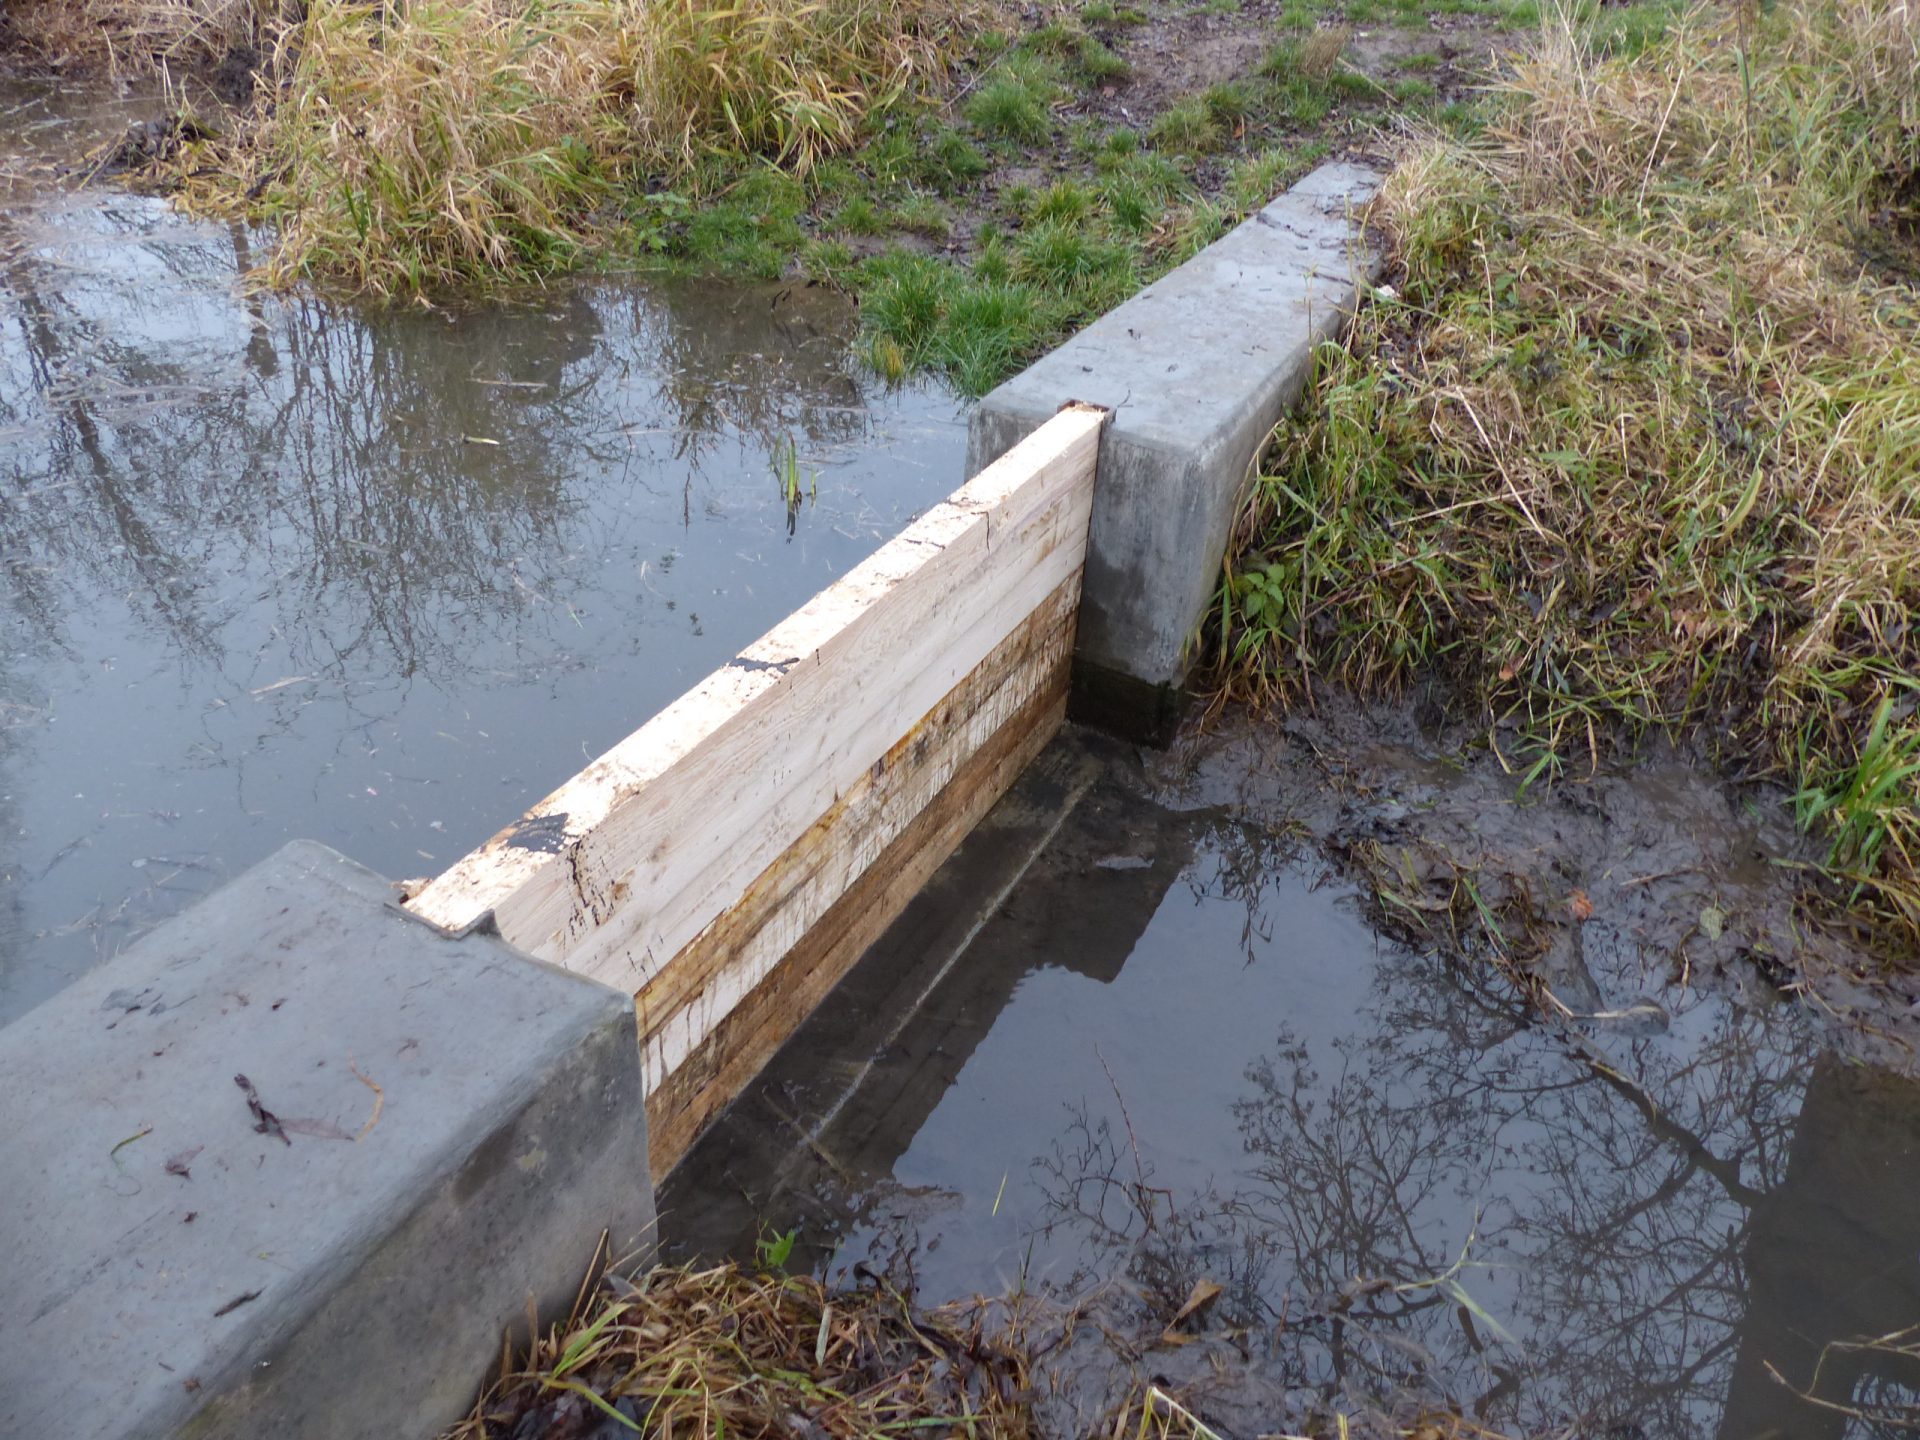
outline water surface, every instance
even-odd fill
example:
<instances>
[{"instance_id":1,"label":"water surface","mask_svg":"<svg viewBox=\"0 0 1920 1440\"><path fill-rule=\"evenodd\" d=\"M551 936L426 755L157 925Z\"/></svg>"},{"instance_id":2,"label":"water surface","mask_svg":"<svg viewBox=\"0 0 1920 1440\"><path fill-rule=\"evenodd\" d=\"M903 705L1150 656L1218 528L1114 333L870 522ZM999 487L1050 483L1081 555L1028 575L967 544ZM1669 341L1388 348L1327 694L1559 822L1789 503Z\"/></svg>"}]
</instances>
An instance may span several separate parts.
<instances>
[{"instance_id":1,"label":"water surface","mask_svg":"<svg viewBox=\"0 0 1920 1440\"><path fill-rule=\"evenodd\" d=\"M50 164L122 129L151 105L11 81L0 85L0 816L0 1022L16 1016L152 923L293 837L316 838L395 878L436 873L852 565L960 481L964 417L938 388L881 389L849 357L857 317L836 297L802 286L730 287L621 280L577 283L470 310L386 309L249 294L239 282L265 241L244 227L194 223L147 196L53 182ZM778 475L798 476L801 503L789 507Z\"/></svg>"},{"instance_id":2,"label":"water surface","mask_svg":"<svg viewBox=\"0 0 1920 1440\"><path fill-rule=\"evenodd\" d=\"M1192 1386L1195 1405L1226 1434L1249 1436L1442 1404L1506 1434L1742 1440L1898 1433L1798 1399L1773 1372L1833 1403L1920 1411L1920 1350L1822 1350L1920 1323L1920 1086L1828 1053L1818 1028L1796 1007L1705 987L1674 989L1590 949L1597 1017L1552 1026L1491 967L1463 970L1378 936L1353 889L1294 825L1236 807L1165 809L1122 760L1071 734L1050 751L680 1169L662 1194L663 1229L678 1253L751 1255L760 1237L797 1230L796 1262L848 1279L884 1273L926 1302L1023 1293L1083 1306L1123 1342L1103 1347L1091 1322L1055 1358L1048 1403L1058 1433L1086 1433L1135 1376ZM1158 1334L1192 1296L1215 1285L1221 1292L1169 1342Z\"/></svg>"}]
</instances>

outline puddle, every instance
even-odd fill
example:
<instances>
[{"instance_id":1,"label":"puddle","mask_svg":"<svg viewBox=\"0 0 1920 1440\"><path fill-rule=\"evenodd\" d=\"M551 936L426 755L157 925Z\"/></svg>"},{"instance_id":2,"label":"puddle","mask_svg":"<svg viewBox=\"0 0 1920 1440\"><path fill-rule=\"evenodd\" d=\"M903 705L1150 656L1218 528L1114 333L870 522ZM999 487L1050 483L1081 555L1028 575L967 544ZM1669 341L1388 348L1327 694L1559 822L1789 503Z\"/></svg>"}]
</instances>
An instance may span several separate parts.
<instances>
[{"instance_id":1,"label":"puddle","mask_svg":"<svg viewBox=\"0 0 1920 1440\"><path fill-rule=\"evenodd\" d=\"M863 557L961 480L964 417L937 388L880 389L848 356L857 320L846 304L816 289L599 281L464 312L371 309L245 294L236 284L262 243L244 227L195 223L140 195L53 187L48 168L141 117L143 102L24 82L0 83L0 1024L18 1015L135 934L294 837L315 838L395 878L436 873ZM791 455L804 493L790 510L775 474Z\"/></svg>"},{"instance_id":2,"label":"puddle","mask_svg":"<svg viewBox=\"0 0 1920 1440\"><path fill-rule=\"evenodd\" d=\"M1920 1085L1842 1054L1809 1009L1719 981L1672 985L1626 941L1587 949L1593 1018L1553 1026L1491 965L1465 970L1377 934L1354 884L1326 858L1333 833L1471 802L1485 778L1411 747L1374 756L1400 783L1336 789L1265 764L1247 787L1233 757L1172 784L1116 750L1071 733L1055 744L673 1176L660 1197L669 1253L751 1257L759 1236L798 1229L793 1262L848 1281L879 1272L930 1304L972 1295L1024 1295L1082 1315L1070 1338L1057 1329L1039 1390L1047 1434L1090 1434L1131 1381L1158 1379L1226 1436L1334 1432L1340 1413L1374 1424L1439 1406L1505 1434L1743 1439L1885 1435L1894 1431L1797 1399L1772 1372L1832 1403L1920 1415L1920 1347L1821 1351L1920 1323ZM1612 858L1629 870L1723 799L1686 773L1624 776ZM1736 876L1774 832L1759 823L1726 838ZM1184 1304L1217 1285L1220 1293L1163 1338ZM1711 848L1695 847L1697 873L1721 884ZM1570 821L1559 830L1569 856L1583 844ZM1561 821L1535 817L1535 842Z\"/></svg>"}]
</instances>

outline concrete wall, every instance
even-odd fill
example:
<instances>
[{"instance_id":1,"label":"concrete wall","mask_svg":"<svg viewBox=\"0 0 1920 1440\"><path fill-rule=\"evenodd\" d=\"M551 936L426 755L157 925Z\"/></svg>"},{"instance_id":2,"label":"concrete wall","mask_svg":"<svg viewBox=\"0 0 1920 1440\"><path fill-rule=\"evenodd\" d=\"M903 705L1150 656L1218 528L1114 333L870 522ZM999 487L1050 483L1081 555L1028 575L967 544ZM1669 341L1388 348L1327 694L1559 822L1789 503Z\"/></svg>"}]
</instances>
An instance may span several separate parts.
<instances>
[{"instance_id":1,"label":"concrete wall","mask_svg":"<svg viewBox=\"0 0 1920 1440\"><path fill-rule=\"evenodd\" d=\"M0 1093L7 1097L0 1157L0 1436L101 1440L117 1436L426 1438L470 1408L503 1334L535 1302L564 1314L603 1230L618 1251L636 1255L651 1242L653 1211L633 1010L628 996L527 959L494 937L449 938L394 907L388 883L322 846L295 843L0 1032Z\"/></svg>"},{"instance_id":2,"label":"concrete wall","mask_svg":"<svg viewBox=\"0 0 1920 1440\"><path fill-rule=\"evenodd\" d=\"M1274 426L1300 397L1315 346L1338 333L1378 264L1363 242L1353 211L1376 191L1379 177L1358 165L1323 165L1240 227L986 396L971 418L968 473L982 469L1072 399L1108 407L1114 416L1102 440L1084 581L1074 679L1074 716L1136 738L1164 740L1183 705L1190 639L1214 595L1230 528L1252 461Z\"/></svg>"}]
</instances>

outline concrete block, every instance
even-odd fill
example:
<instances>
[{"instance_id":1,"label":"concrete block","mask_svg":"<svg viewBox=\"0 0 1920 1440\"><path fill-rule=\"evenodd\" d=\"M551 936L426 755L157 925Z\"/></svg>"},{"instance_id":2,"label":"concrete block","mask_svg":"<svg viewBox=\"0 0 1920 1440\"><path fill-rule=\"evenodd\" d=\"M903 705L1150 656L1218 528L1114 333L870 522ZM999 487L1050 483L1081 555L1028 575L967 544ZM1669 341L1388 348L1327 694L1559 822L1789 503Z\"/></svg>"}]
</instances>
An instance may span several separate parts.
<instances>
[{"instance_id":1,"label":"concrete block","mask_svg":"<svg viewBox=\"0 0 1920 1440\"><path fill-rule=\"evenodd\" d=\"M1244 224L984 397L970 419L967 470L976 474L1072 399L1112 408L1113 418L1102 439L1079 626L1074 715L1100 727L1156 741L1169 734L1184 700L1190 638L1212 598L1232 521L1257 450L1303 390L1314 346L1338 333L1354 306L1360 284L1378 271L1352 213L1376 192L1380 177L1362 166L1332 163L1321 167Z\"/></svg>"},{"instance_id":2,"label":"concrete block","mask_svg":"<svg viewBox=\"0 0 1920 1440\"><path fill-rule=\"evenodd\" d=\"M468 1409L526 1301L567 1306L603 1230L630 1252L652 1241L653 1214L634 1016L630 997L529 959L489 936L448 937L390 905L387 882L320 845L294 843L0 1033L0 1437L428 1438Z\"/></svg>"}]
</instances>

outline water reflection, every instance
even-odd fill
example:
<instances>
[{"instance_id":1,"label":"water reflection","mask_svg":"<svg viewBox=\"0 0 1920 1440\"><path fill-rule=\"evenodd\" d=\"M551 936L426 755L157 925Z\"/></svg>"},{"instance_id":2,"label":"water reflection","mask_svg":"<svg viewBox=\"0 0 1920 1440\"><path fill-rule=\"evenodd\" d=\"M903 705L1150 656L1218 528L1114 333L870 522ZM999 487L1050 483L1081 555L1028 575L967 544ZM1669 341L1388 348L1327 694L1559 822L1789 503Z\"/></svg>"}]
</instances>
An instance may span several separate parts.
<instances>
[{"instance_id":1,"label":"water reflection","mask_svg":"<svg viewBox=\"0 0 1920 1440\"><path fill-rule=\"evenodd\" d=\"M1893 1434L1893 1427L1797 1399L1789 1385L1833 1406L1920 1416L1915 1353L1825 1348L1920 1323L1920 1089L1828 1058L1796 1014L1674 994L1671 1015L1626 988L1637 976L1598 974L1612 1018L1548 1029L1500 979L1376 943L1339 885L1273 831L1216 813L1170 815L1111 778L1092 782L971 942L897 1035L846 1021L922 959L937 916L865 960L835 1026L808 1028L668 1187L669 1233L693 1250L744 1248L759 1226L799 1225L813 1261L829 1269L863 1263L912 1275L926 1300L1025 1287L1132 1316L1138 1370L1213 1383L1223 1368L1243 1377L1237 1392L1210 1394L1213 1418L1234 1434L1334 1413L1395 1415L1438 1399L1503 1432L1738 1439ZM1155 1346L1154 1337L1203 1282L1222 1287L1185 1346ZM1022 848L1001 830L967 863L979 872ZM1087 1423L1114 1389L1087 1384L1073 1423ZM694 1216L677 1198L737 1195Z\"/></svg>"},{"instance_id":2,"label":"water reflection","mask_svg":"<svg viewBox=\"0 0 1920 1440\"><path fill-rule=\"evenodd\" d=\"M16 151L0 219L0 812L8 845L0 904L21 932L0 961L0 1022L205 887L297 834L321 839L392 875L429 873L478 841L850 565L959 481L960 422L952 402L933 390L875 391L847 355L855 317L838 299L803 287L653 286L615 281L554 289L471 311L386 311L243 293L255 241L243 227L194 224L131 194L51 188ZM790 450L817 490L790 525L772 459ZM88 105L14 86L50 125L96 117Z\"/></svg>"}]
</instances>

